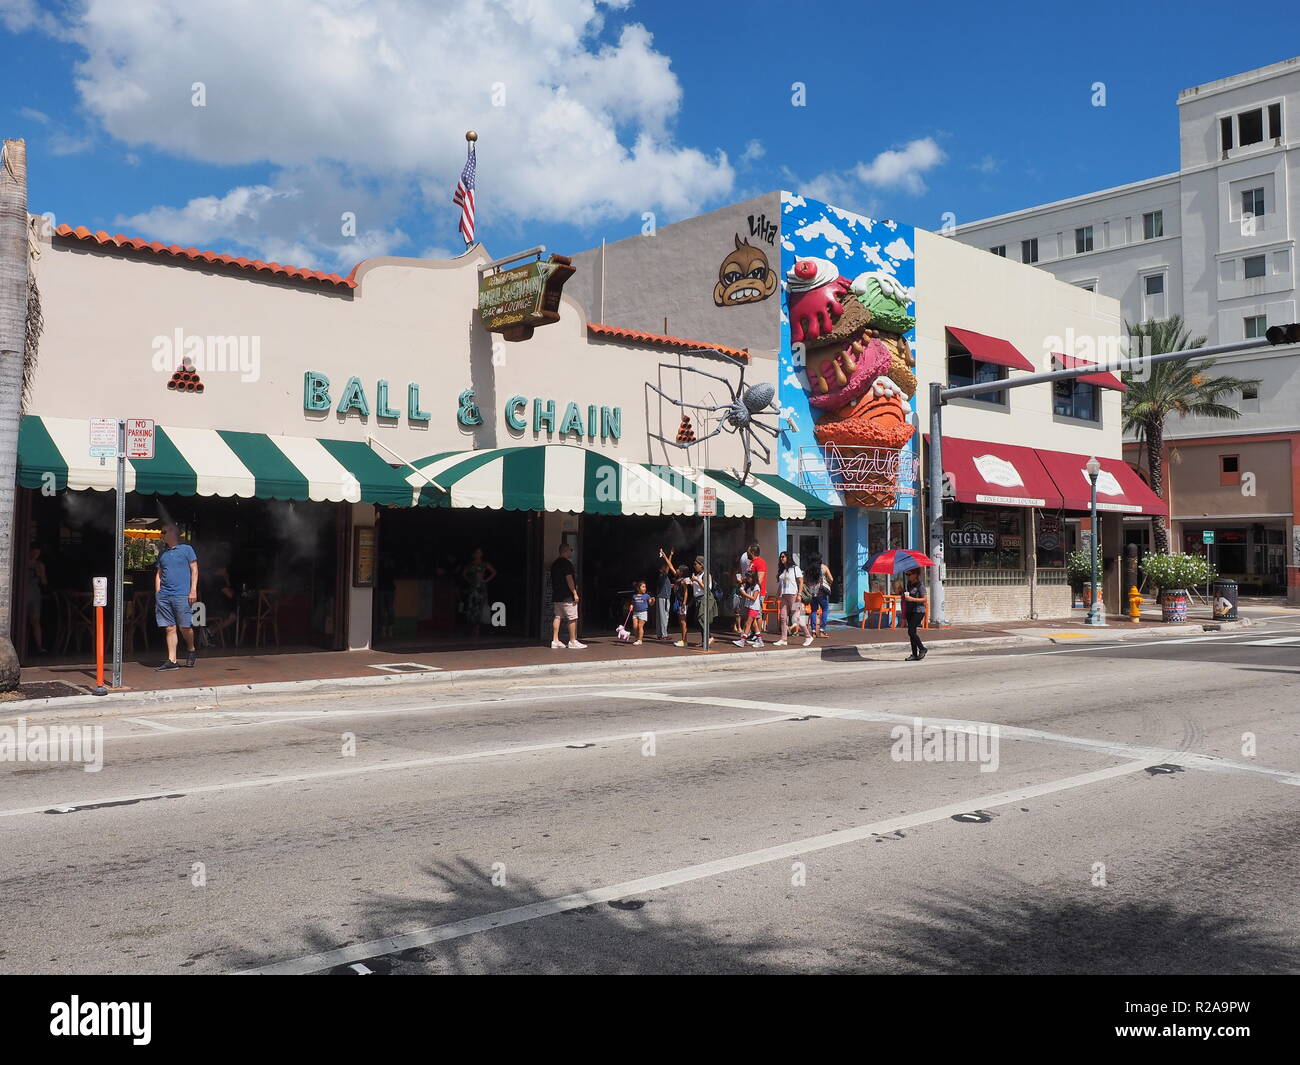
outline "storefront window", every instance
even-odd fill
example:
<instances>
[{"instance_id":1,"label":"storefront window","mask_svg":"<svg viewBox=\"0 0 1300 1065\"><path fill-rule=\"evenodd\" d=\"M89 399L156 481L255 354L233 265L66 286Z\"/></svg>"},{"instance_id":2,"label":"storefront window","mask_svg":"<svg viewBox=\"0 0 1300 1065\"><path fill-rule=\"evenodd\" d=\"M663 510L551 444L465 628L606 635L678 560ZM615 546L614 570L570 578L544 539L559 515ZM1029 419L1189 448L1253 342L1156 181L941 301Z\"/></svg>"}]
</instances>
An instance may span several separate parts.
<instances>
[{"instance_id":1,"label":"storefront window","mask_svg":"<svg viewBox=\"0 0 1300 1065\"><path fill-rule=\"evenodd\" d=\"M945 506L946 515L944 525L946 565L958 569L1022 569L1024 564L1024 511L1020 508L986 508L950 503Z\"/></svg>"},{"instance_id":2,"label":"storefront window","mask_svg":"<svg viewBox=\"0 0 1300 1065\"><path fill-rule=\"evenodd\" d=\"M1065 563L1066 547L1066 537L1063 519L1059 513L1050 513L1038 512L1036 516L1037 534L1036 532L1037 564L1039 568L1063 568Z\"/></svg>"}]
</instances>

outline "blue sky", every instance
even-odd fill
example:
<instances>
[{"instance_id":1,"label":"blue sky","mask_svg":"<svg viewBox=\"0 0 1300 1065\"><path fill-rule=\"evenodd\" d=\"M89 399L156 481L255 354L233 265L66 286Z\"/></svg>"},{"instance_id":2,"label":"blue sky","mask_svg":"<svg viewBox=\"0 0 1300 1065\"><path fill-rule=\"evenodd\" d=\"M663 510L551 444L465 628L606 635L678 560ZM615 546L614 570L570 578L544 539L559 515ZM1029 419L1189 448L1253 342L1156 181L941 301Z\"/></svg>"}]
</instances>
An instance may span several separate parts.
<instances>
[{"instance_id":1,"label":"blue sky","mask_svg":"<svg viewBox=\"0 0 1300 1065\"><path fill-rule=\"evenodd\" d=\"M874 215L937 230L950 211L959 223L1177 169L1176 93L1187 87L1289 58L1300 38L1294 4L1259 2L1251 8L1250 33L1231 30L1222 4L1190 3L1147 15L1131 3L877 5L548 0L487 0L477 5L388 0L365 4L336 0L80 0L70 3L0 0L0 106L4 136L28 138L31 210L72 224L344 272L367 254L440 255L460 250L451 192L464 157L463 129L479 128L479 237L495 255L540 242L557 251L575 251L640 232L645 211L660 225L764 191L790 187ZM1105 107L1092 106L1095 82L1105 84ZM356 215L356 236L339 223L346 211ZM805 85L806 105L794 105L795 82Z\"/></svg>"}]
</instances>

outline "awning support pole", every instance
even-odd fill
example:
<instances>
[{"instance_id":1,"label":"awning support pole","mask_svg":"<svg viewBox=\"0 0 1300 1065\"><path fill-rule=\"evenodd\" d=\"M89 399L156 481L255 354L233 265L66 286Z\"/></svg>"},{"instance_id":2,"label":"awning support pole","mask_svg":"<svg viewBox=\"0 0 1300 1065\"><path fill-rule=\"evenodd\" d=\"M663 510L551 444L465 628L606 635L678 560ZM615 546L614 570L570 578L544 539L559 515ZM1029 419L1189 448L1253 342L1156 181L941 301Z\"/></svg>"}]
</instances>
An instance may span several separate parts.
<instances>
[{"instance_id":1,"label":"awning support pole","mask_svg":"<svg viewBox=\"0 0 1300 1065\"><path fill-rule=\"evenodd\" d=\"M372 436L367 436L367 443L386 452L403 465L419 475L431 486L445 494L449 494L449 490L437 482L431 477L400 455Z\"/></svg>"}]
</instances>

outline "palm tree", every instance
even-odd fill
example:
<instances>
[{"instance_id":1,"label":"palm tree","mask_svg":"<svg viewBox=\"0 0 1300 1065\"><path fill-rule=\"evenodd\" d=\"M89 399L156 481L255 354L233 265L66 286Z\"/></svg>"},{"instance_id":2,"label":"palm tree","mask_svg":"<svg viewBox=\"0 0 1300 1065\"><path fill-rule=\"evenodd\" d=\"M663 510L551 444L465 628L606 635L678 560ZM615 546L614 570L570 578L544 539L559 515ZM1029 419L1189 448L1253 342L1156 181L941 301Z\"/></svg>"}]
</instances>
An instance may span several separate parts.
<instances>
[{"instance_id":1,"label":"palm tree","mask_svg":"<svg viewBox=\"0 0 1300 1065\"><path fill-rule=\"evenodd\" d=\"M1143 365L1137 372L1123 371L1123 381L1128 387L1123 403L1124 431L1135 433L1139 443L1145 443L1151 488L1159 498L1164 498L1163 450L1166 421L1170 415L1234 419L1240 417L1239 410L1220 401L1223 396L1260 382L1227 376L1209 377L1208 373L1217 361L1213 359L1194 362L1190 358ZM1175 315L1166 319L1150 320L1135 326L1126 322L1131 358L1199 348L1205 344L1205 336L1192 337L1181 316ZM1157 553L1169 553L1168 527L1162 518L1154 523L1153 546Z\"/></svg>"},{"instance_id":2,"label":"palm tree","mask_svg":"<svg viewBox=\"0 0 1300 1065\"><path fill-rule=\"evenodd\" d=\"M0 692L15 690L20 680L20 667L11 636L13 580L17 445L23 395L29 297L29 269L26 152L24 140L5 140L0 158Z\"/></svg>"}]
</instances>

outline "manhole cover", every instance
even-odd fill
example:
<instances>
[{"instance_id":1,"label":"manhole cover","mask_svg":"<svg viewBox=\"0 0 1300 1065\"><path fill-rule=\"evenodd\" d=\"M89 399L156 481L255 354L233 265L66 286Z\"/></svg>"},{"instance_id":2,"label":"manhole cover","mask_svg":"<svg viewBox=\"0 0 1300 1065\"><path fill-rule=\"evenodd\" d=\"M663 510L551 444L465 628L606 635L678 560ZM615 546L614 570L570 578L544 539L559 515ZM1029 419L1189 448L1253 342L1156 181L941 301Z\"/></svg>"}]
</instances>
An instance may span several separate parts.
<instances>
[{"instance_id":1,"label":"manhole cover","mask_svg":"<svg viewBox=\"0 0 1300 1065\"><path fill-rule=\"evenodd\" d=\"M990 823L992 819L992 815L983 811L973 811L975 812L964 813L953 815L951 819L958 822L967 823Z\"/></svg>"},{"instance_id":2,"label":"manhole cover","mask_svg":"<svg viewBox=\"0 0 1300 1065\"><path fill-rule=\"evenodd\" d=\"M616 909L626 911L635 911L643 908L645 904L645 900L629 899L623 900L614 900L609 902L609 906Z\"/></svg>"}]
</instances>

